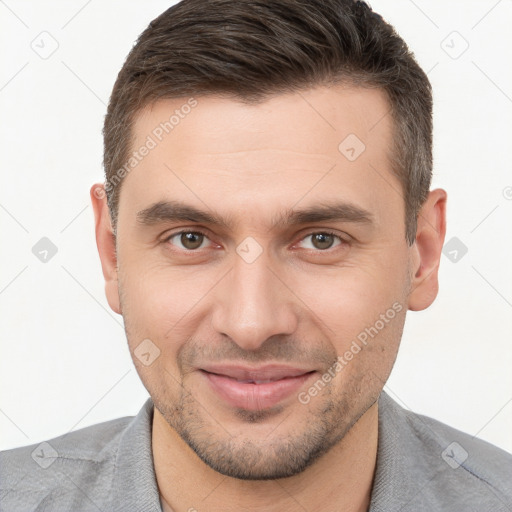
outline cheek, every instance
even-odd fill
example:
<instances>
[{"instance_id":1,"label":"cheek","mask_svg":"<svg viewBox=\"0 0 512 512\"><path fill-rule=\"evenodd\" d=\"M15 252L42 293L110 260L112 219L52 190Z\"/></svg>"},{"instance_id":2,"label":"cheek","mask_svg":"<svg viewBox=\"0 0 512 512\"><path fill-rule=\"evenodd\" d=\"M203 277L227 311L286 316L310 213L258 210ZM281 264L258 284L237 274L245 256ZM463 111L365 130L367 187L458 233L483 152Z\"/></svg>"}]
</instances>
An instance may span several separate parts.
<instances>
[{"instance_id":1,"label":"cheek","mask_svg":"<svg viewBox=\"0 0 512 512\"><path fill-rule=\"evenodd\" d=\"M182 340L193 333L187 331L187 326L194 325L194 321L201 310L203 300L216 282L216 272L176 268L161 264L151 265L145 264L122 267L122 289L123 315L132 328L148 337L152 336L156 339L166 343L168 339L175 339L179 335Z\"/></svg>"},{"instance_id":2,"label":"cheek","mask_svg":"<svg viewBox=\"0 0 512 512\"><path fill-rule=\"evenodd\" d=\"M379 266L361 264L357 266L334 269L329 274L315 275L302 273L301 290L297 293L312 312L318 328L322 330L338 355L338 361L331 372L336 375L332 382L333 389L339 390L335 393L364 393L364 389L378 389L387 379L394 363L401 338L406 312L403 282L404 278L396 265L385 272Z\"/></svg>"},{"instance_id":3,"label":"cheek","mask_svg":"<svg viewBox=\"0 0 512 512\"><path fill-rule=\"evenodd\" d=\"M187 331L187 313L190 308L182 283L160 269L146 267L142 271L134 266L131 270L125 265L120 273L120 285L123 316L128 343L133 361L140 378L147 390L152 396L163 399L168 395L175 397L179 396L181 378L177 362L177 354L191 333ZM148 352L150 359L144 357Z\"/></svg>"},{"instance_id":4,"label":"cheek","mask_svg":"<svg viewBox=\"0 0 512 512\"><path fill-rule=\"evenodd\" d=\"M397 302L403 306L404 298L404 277L395 270L395 275L390 268L386 273L374 267L360 265L356 267L346 267L334 269L329 272L308 273L304 272L294 277L295 284L290 286L303 301L307 308L311 310L318 321L319 325L330 339L336 340L339 349L343 349L345 344L354 338L367 327L371 326L380 321L383 314L387 326L391 321L390 317L395 318L397 312L391 307Z\"/></svg>"},{"instance_id":5,"label":"cheek","mask_svg":"<svg viewBox=\"0 0 512 512\"><path fill-rule=\"evenodd\" d=\"M352 396L365 396L370 393L376 396L389 377L396 358L402 335L406 308L397 301L383 309L382 313L367 315L362 310L356 324L355 318L348 320L347 325L341 324L339 331L331 339L338 355L333 372L336 376L332 381L333 389L336 394L347 393Z\"/></svg>"}]
</instances>

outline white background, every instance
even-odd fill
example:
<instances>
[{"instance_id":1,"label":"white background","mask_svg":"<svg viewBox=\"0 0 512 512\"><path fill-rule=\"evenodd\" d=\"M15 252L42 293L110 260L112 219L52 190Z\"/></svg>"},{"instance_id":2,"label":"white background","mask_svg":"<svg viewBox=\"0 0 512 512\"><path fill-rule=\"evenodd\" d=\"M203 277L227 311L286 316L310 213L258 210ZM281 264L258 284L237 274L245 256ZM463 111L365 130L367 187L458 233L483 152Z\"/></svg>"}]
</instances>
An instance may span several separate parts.
<instances>
[{"instance_id":1,"label":"white background","mask_svg":"<svg viewBox=\"0 0 512 512\"><path fill-rule=\"evenodd\" d=\"M0 363L0 449L39 442L72 430L117 417L136 414L147 397L129 356L121 318L110 311L105 299L100 264L95 245L89 189L93 182L102 180L102 122L111 88L130 47L149 21L172 4L164 1L35 1L7 0L0 2L2 65L0 69L1 153L0 219L2 238L0 257L1 356ZM510 156L512 133L512 2L508 0L378 0L371 5L397 28L431 78L435 101L435 184L449 191L447 240L457 236L469 250L456 264L442 257L439 297L426 312L409 313L400 354L386 390L405 407L433 417L512 452L512 178ZM57 51L44 60L30 46L44 30L59 43ZM39 261L30 250L43 237L49 237L59 250L47 264Z\"/></svg>"}]
</instances>

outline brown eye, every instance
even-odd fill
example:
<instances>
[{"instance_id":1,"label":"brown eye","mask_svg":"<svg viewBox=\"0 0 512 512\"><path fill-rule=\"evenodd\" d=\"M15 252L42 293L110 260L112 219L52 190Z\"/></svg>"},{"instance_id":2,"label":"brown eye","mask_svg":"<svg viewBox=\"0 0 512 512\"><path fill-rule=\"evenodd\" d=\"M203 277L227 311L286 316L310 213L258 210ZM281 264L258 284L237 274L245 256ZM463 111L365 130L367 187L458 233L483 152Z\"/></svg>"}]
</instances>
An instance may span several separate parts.
<instances>
[{"instance_id":1,"label":"brown eye","mask_svg":"<svg viewBox=\"0 0 512 512\"><path fill-rule=\"evenodd\" d=\"M191 232L183 232L180 237L180 241L183 246L184 247L189 250L193 250L199 248L203 242L205 237L201 233Z\"/></svg>"},{"instance_id":2,"label":"brown eye","mask_svg":"<svg viewBox=\"0 0 512 512\"><path fill-rule=\"evenodd\" d=\"M316 232L318 233L313 233L305 237L301 242L302 248L309 249L326 250L341 244L343 240L338 236L334 234L326 232Z\"/></svg>"},{"instance_id":3,"label":"brown eye","mask_svg":"<svg viewBox=\"0 0 512 512\"><path fill-rule=\"evenodd\" d=\"M326 233L317 233L312 235L312 244L315 248L320 249L328 249L334 244L335 238L333 235Z\"/></svg>"},{"instance_id":4,"label":"brown eye","mask_svg":"<svg viewBox=\"0 0 512 512\"><path fill-rule=\"evenodd\" d=\"M207 245L209 240L207 236L201 232L189 231L183 231L170 236L166 240L166 242L177 247L182 250L193 251L199 248L201 248Z\"/></svg>"}]
</instances>

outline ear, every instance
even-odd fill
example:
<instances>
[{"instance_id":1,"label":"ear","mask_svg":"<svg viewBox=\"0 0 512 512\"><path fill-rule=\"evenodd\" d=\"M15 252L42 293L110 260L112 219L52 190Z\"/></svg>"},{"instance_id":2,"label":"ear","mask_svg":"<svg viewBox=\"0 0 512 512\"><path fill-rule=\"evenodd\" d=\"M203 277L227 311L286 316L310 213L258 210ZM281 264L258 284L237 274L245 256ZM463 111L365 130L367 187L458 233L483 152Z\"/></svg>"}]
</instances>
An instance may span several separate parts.
<instances>
[{"instance_id":1,"label":"ear","mask_svg":"<svg viewBox=\"0 0 512 512\"><path fill-rule=\"evenodd\" d=\"M413 311L419 311L428 308L436 298L438 291L438 270L446 232L446 209L447 193L441 189L436 189L430 192L418 215L416 238L411 248L410 265L412 276L408 308Z\"/></svg>"},{"instance_id":2,"label":"ear","mask_svg":"<svg viewBox=\"0 0 512 512\"><path fill-rule=\"evenodd\" d=\"M112 227L104 184L98 183L92 186L90 190L90 194L95 217L95 227L96 241L101 263L103 274L105 281L105 292L109 305L114 312L121 314L118 284L117 261L115 238Z\"/></svg>"}]
</instances>

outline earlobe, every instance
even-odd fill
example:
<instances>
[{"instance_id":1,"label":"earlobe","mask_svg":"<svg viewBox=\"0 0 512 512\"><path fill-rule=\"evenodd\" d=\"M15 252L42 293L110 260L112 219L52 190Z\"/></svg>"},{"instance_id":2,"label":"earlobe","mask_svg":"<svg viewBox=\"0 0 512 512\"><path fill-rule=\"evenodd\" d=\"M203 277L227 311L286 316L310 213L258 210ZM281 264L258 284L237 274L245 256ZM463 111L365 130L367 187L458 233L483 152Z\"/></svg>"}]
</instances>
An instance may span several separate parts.
<instances>
[{"instance_id":1,"label":"earlobe","mask_svg":"<svg viewBox=\"0 0 512 512\"><path fill-rule=\"evenodd\" d=\"M418 311L428 308L436 298L438 291L438 270L446 232L446 209L447 193L441 189L436 189L430 192L418 215L417 230L415 242L411 248L410 265L412 277L411 282L411 290L409 296L409 310Z\"/></svg>"},{"instance_id":2,"label":"earlobe","mask_svg":"<svg viewBox=\"0 0 512 512\"><path fill-rule=\"evenodd\" d=\"M115 239L111 222L104 185L100 183L96 183L91 187L90 192L91 199L95 217L95 236L105 282L105 290L108 303L112 310L121 315L118 284L117 259Z\"/></svg>"}]
</instances>

